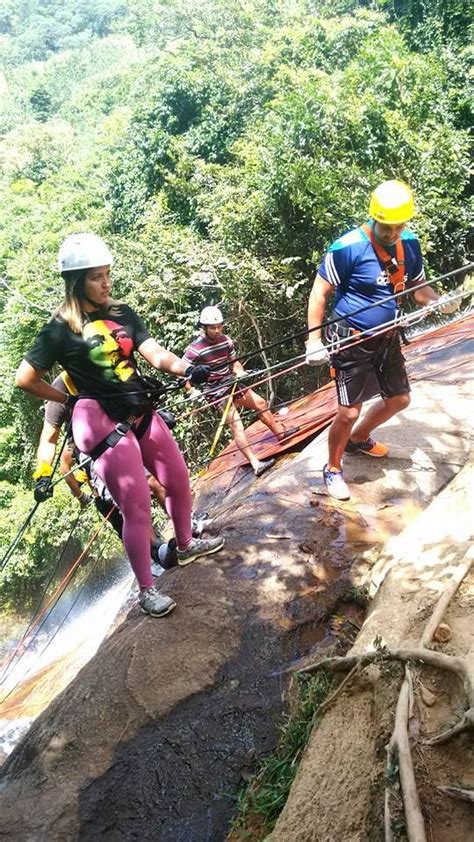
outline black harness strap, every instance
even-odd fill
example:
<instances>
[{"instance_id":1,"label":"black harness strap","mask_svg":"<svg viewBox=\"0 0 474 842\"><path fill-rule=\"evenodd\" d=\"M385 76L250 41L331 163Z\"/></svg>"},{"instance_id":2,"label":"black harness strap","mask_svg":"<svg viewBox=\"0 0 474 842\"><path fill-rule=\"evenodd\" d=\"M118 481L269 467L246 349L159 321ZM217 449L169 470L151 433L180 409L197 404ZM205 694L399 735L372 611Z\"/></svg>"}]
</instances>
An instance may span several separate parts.
<instances>
[{"instance_id":1,"label":"black harness strap","mask_svg":"<svg viewBox=\"0 0 474 842\"><path fill-rule=\"evenodd\" d=\"M138 441L147 430L152 418L152 410L147 410L143 415L137 428L133 429L133 425L137 419L137 416L133 415L122 421L117 422L115 427L108 436L96 445L89 454L90 458L95 462L108 448L114 448L121 439L125 437L131 429L134 433Z\"/></svg>"}]
</instances>

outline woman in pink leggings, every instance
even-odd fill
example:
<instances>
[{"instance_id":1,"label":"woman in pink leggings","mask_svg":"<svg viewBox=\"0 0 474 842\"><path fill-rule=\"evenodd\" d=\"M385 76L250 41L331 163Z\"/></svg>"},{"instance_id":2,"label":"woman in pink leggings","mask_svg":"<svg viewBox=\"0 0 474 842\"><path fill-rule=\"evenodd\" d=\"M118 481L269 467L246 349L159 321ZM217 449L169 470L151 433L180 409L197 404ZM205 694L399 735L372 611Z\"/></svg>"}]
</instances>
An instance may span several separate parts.
<instances>
[{"instance_id":1,"label":"woman in pink leggings","mask_svg":"<svg viewBox=\"0 0 474 842\"><path fill-rule=\"evenodd\" d=\"M59 267L65 282L65 300L42 329L17 372L16 385L41 399L64 403L65 396L42 378L56 362L65 368L78 395L72 399L70 395L65 400L74 403L72 426L75 443L80 450L92 456L96 471L110 491L123 516L123 542L140 587L139 604L143 611L154 616L162 616L172 611L176 604L172 598L159 593L153 585L149 548L151 517L150 495L144 468L156 477L166 490L166 508L175 528L178 564L185 566L200 556L218 551L224 544L223 538L191 538L191 495L187 468L181 453L163 420L153 411L149 396L150 388L138 371L134 355L136 351L155 368L186 379L193 385L205 382L210 373L207 366L189 366L154 340L137 314L126 305L110 299L112 255L104 242L94 234L77 234L66 238L59 251ZM51 473L50 465L44 465L45 476Z\"/></svg>"}]
</instances>

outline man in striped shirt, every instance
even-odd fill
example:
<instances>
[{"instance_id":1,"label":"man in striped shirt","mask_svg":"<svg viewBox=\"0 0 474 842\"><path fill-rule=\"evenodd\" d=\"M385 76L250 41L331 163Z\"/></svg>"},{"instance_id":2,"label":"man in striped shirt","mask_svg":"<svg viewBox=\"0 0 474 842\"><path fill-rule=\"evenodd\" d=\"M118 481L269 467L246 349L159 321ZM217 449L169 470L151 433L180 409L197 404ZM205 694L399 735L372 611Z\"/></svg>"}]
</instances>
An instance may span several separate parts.
<instances>
[{"instance_id":1,"label":"man in striped shirt","mask_svg":"<svg viewBox=\"0 0 474 842\"><path fill-rule=\"evenodd\" d=\"M244 367L237 359L234 344L231 338L223 333L223 316L219 308L210 305L201 312L200 319L203 335L190 344L186 349L183 359L188 365L208 365L211 371L208 381L202 385L202 389L205 399L220 411L224 411L236 379L246 374ZM265 400L249 387L242 386L235 391L231 405L227 413L226 420L230 427L236 445L249 461L257 477L274 464L274 459L262 461L255 455L248 441L238 408L243 407L253 410L279 441L286 440L296 433L296 428L285 430L283 424L272 415ZM191 394L196 395L197 390L191 390Z\"/></svg>"}]
</instances>

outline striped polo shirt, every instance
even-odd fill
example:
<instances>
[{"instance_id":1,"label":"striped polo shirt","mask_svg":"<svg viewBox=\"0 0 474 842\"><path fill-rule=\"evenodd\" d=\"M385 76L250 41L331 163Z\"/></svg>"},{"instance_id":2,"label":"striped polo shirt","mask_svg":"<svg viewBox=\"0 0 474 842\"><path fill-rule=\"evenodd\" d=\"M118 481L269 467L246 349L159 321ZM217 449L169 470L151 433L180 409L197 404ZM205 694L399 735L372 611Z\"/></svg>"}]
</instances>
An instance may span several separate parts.
<instances>
[{"instance_id":1,"label":"striped polo shirt","mask_svg":"<svg viewBox=\"0 0 474 842\"><path fill-rule=\"evenodd\" d=\"M182 360L189 365L197 365L202 364L210 366L211 372L209 379L202 387L203 393L210 399L217 399L229 393L229 386L235 379L232 369L232 365L237 358L233 341L226 335L222 334L217 342L210 342L205 335L200 337L191 343L186 349Z\"/></svg>"}]
</instances>

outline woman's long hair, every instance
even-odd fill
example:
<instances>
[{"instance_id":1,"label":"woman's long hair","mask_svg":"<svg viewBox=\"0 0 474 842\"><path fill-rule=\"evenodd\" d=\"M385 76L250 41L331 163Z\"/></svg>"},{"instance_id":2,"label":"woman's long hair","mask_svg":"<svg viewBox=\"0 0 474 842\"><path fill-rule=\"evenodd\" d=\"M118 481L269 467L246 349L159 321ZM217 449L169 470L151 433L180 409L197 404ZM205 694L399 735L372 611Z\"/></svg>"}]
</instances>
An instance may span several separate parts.
<instances>
[{"instance_id":1,"label":"woman's long hair","mask_svg":"<svg viewBox=\"0 0 474 842\"><path fill-rule=\"evenodd\" d=\"M60 316L69 326L74 333L81 334L84 320L83 312L81 306L81 300L85 298L85 281L88 269L65 271L61 273L65 283L65 299L53 314L52 318ZM119 303L115 300L109 299L106 308Z\"/></svg>"},{"instance_id":2,"label":"woman's long hair","mask_svg":"<svg viewBox=\"0 0 474 842\"><path fill-rule=\"evenodd\" d=\"M60 316L64 319L75 334L82 334L83 316L80 301L84 296L84 288L87 269L65 271L61 273L65 283L65 298L57 310L53 313L52 318Z\"/></svg>"}]
</instances>

